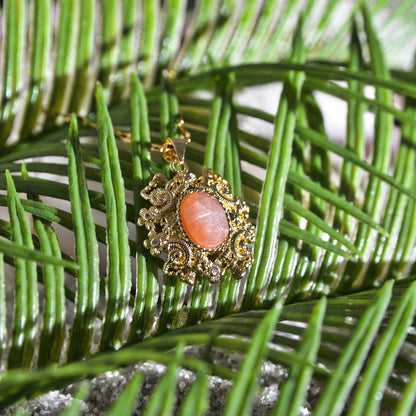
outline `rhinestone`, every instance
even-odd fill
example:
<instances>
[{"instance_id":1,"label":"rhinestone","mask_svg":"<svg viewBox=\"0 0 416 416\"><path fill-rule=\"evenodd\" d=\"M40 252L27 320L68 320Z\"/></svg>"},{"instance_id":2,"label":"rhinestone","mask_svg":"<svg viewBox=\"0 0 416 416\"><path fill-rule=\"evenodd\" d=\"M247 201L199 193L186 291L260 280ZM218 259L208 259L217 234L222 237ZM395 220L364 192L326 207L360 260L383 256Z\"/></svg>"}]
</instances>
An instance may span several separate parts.
<instances>
[{"instance_id":1,"label":"rhinestone","mask_svg":"<svg viewBox=\"0 0 416 416\"><path fill-rule=\"evenodd\" d=\"M219 274L219 268L217 267L213 267L211 271L211 274L215 276Z\"/></svg>"}]
</instances>

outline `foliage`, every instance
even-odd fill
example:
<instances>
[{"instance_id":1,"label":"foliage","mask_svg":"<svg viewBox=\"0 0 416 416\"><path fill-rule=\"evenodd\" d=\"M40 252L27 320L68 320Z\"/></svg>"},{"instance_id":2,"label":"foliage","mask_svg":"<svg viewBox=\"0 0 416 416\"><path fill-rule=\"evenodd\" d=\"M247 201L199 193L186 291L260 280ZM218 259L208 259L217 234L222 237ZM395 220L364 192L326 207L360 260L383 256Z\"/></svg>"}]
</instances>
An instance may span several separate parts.
<instances>
[{"instance_id":1,"label":"foliage","mask_svg":"<svg viewBox=\"0 0 416 416\"><path fill-rule=\"evenodd\" d=\"M305 403L311 383L320 383L321 391L313 406L314 414L377 414L381 409L407 415L415 411L416 372L413 365L416 288L414 280L416 226L415 185L416 137L414 72L391 65L407 40L406 30L413 27L416 9L413 2L356 1L345 14L345 2L253 0L202 0L187 9L185 0L166 0L161 8L154 0L86 1L9 0L2 12L3 33L0 128L0 204L3 208L0 229L0 357L4 371L0 379L0 407L139 361L154 360L169 367L149 402L146 414L171 414L176 399L175 376L181 366L193 369L197 377L179 410L180 414L204 414L209 405L208 377L213 374L234 380L224 414L249 414L258 386L257 377L265 359L284 365L289 371L272 414L295 415ZM199 279L192 288L174 278L160 278L161 259L151 257L142 244L146 231L136 226L139 211L145 204L139 193L155 172L167 172L163 162L149 147L172 134L179 113L183 116L193 139L186 154L192 171L199 172L204 164L228 179L234 192L246 199L257 227L254 264L247 279L235 280L229 274L217 287ZM347 105L347 121L343 144L328 140L317 92L340 99ZM239 104L236 95L241 88L273 83L283 83L276 114ZM133 410L143 377L139 374L131 380L109 414L128 414ZM210 352L214 347L243 353L245 357L239 371L230 371L212 362ZM245 118L274 128L271 139L250 131L239 121ZM364 117L370 113L375 116L371 144L365 142ZM199 358L188 357L186 346L202 345L207 353ZM74 401L66 414L78 414L79 402ZM85 397L89 386L82 384L78 396ZM343 17L334 31L333 23L341 13ZM394 28L400 36L386 38ZM374 88L374 98L367 94L368 87Z\"/></svg>"}]
</instances>

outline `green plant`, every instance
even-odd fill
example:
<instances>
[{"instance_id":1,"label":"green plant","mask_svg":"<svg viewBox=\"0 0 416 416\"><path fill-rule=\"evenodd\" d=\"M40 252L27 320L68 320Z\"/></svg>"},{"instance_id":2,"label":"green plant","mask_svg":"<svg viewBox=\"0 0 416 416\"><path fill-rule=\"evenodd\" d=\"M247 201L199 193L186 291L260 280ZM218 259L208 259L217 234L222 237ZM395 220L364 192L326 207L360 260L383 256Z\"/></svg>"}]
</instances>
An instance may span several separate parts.
<instances>
[{"instance_id":1,"label":"green plant","mask_svg":"<svg viewBox=\"0 0 416 416\"><path fill-rule=\"evenodd\" d=\"M281 388L274 414L298 414L312 378L322 382L322 391L314 407L314 415L339 414L348 407L349 414L376 414L381 409L407 415L415 412L416 373L413 362L416 297L414 251L416 235L415 178L416 138L414 73L398 68L391 71L373 25L375 19L384 19L380 35L390 27L405 30L416 11L413 1L393 2L356 2L335 33L330 25L342 1L330 1L323 9L319 2L202 0L190 11L184 40L185 0L167 0L162 11L156 1L112 0L101 2L73 0L58 1L54 28L46 23L54 19L54 2L14 0L3 10L4 35L0 141L0 205L8 207L8 218L0 219L0 351L5 370L0 379L0 407L137 361L154 360L170 367L146 408L148 414L169 414L175 402L174 381L176 369L184 365L196 371L197 378L181 408L182 414L203 414L208 404L207 374L217 374L235 381L224 414L248 414L257 386L256 377L265 358L289 368L289 376ZM244 195L257 226L254 264L246 282L226 277L218 287L200 280L191 288L173 278L159 285L157 278L161 261L143 249L144 229L131 230L144 203L139 194L154 172L163 171L163 162L150 153L150 144L168 136L178 113L182 114L194 139L187 154L194 172L207 165L228 179L235 194ZM327 139L321 111L314 94L319 91L345 101L348 108L344 146ZM284 83L276 115L236 104L233 95L242 87L278 82ZM211 362L210 349L221 348L246 354L240 371L234 373ZM237 117L245 116L275 125L271 140L238 127ZM136 375L113 408L114 414L131 411L141 380ZM367 156L363 122L366 111L375 114L373 140ZM203 345L207 353L200 358L189 358L183 348L190 345ZM92 108L96 114L97 132L91 121L79 125ZM131 144L117 140L117 131L131 132ZM162 74L164 68L175 70L178 76L169 83ZM396 153L392 151L393 130L401 137ZM394 37L389 44L394 52L405 42ZM374 86L375 98L364 95L364 86ZM393 106L393 95L403 98L404 107ZM60 236L62 230L69 236L69 248ZM338 166L329 161L334 154L341 158ZM78 114L64 124L66 113ZM209 91L211 98L205 99L198 92Z\"/></svg>"}]
</instances>

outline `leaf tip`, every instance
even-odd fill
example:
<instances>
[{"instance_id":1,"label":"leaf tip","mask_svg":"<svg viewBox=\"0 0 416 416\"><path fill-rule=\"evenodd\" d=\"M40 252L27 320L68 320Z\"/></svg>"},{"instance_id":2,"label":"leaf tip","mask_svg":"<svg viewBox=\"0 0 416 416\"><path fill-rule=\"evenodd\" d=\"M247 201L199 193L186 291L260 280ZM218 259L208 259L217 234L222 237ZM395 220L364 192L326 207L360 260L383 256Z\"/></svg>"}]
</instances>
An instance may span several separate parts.
<instances>
[{"instance_id":1,"label":"leaf tip","mask_svg":"<svg viewBox=\"0 0 416 416\"><path fill-rule=\"evenodd\" d=\"M78 124L77 117L74 115L71 116L71 117L69 129L69 135L70 137L74 137L78 136Z\"/></svg>"},{"instance_id":2,"label":"leaf tip","mask_svg":"<svg viewBox=\"0 0 416 416\"><path fill-rule=\"evenodd\" d=\"M16 191L12 175L10 173L9 169L6 169L5 171L7 191L8 194L15 193Z\"/></svg>"},{"instance_id":3,"label":"leaf tip","mask_svg":"<svg viewBox=\"0 0 416 416\"><path fill-rule=\"evenodd\" d=\"M95 100L96 98L97 107L99 107L101 105L105 105L106 101L105 91L103 86L102 85L98 80L96 83Z\"/></svg>"}]
</instances>

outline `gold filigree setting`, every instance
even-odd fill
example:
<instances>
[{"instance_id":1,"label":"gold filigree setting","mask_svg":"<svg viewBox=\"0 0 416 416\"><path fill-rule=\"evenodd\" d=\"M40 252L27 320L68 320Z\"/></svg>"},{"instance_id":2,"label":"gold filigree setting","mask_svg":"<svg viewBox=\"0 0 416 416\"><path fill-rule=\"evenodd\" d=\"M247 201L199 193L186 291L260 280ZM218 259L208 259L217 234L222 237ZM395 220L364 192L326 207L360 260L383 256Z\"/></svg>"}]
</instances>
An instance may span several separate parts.
<instances>
[{"instance_id":1,"label":"gold filigree setting","mask_svg":"<svg viewBox=\"0 0 416 416\"><path fill-rule=\"evenodd\" d=\"M160 173L155 175L146 188L142 190L141 194L144 199L149 200L151 204L150 208L141 208L138 225L148 228L148 238L144 243L145 247L150 249L151 254L157 256L166 253L166 260L163 267L164 275L177 276L183 281L192 285L198 275L212 283L218 282L224 275L227 269L231 269L234 278L239 279L245 276L253 261L252 248L255 235L255 227L249 222L249 210L245 202L239 198L232 195L228 182L208 168L204 168L202 176L198 177L191 173L183 166L182 170L172 169L176 175L170 180ZM216 248L208 249L200 246L193 241L185 230L180 210L183 199L194 192L205 192L221 204L226 216L229 228L228 234L224 242Z\"/></svg>"}]
</instances>

